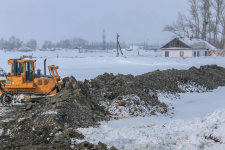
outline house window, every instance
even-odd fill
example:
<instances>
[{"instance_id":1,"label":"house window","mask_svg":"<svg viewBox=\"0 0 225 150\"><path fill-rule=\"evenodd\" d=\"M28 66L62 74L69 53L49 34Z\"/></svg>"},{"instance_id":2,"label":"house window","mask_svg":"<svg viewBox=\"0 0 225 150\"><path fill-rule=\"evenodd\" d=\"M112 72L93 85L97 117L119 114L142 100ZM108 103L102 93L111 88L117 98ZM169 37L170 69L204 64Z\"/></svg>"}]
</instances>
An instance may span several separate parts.
<instances>
[{"instance_id":1,"label":"house window","mask_svg":"<svg viewBox=\"0 0 225 150\"><path fill-rule=\"evenodd\" d=\"M169 57L169 51L165 51L165 57Z\"/></svg>"},{"instance_id":2,"label":"house window","mask_svg":"<svg viewBox=\"0 0 225 150\"><path fill-rule=\"evenodd\" d=\"M199 51L194 51L194 57L199 57L200 54Z\"/></svg>"},{"instance_id":3,"label":"house window","mask_svg":"<svg viewBox=\"0 0 225 150\"><path fill-rule=\"evenodd\" d=\"M205 51L205 56L208 56L208 53L209 52Z\"/></svg>"}]
</instances>

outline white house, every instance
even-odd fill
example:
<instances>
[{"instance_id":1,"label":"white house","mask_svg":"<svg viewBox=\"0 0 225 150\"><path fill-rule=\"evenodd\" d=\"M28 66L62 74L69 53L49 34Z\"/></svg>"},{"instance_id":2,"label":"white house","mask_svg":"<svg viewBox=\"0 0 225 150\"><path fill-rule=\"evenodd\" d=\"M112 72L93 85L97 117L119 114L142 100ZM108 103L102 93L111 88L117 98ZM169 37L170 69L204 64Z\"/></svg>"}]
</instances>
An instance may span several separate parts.
<instances>
[{"instance_id":1,"label":"white house","mask_svg":"<svg viewBox=\"0 0 225 150\"><path fill-rule=\"evenodd\" d=\"M179 37L174 39L165 45L161 48L160 49L162 52L162 57L193 57L208 56L210 50L214 50L218 49L206 41L203 40L198 38L183 38Z\"/></svg>"}]
</instances>

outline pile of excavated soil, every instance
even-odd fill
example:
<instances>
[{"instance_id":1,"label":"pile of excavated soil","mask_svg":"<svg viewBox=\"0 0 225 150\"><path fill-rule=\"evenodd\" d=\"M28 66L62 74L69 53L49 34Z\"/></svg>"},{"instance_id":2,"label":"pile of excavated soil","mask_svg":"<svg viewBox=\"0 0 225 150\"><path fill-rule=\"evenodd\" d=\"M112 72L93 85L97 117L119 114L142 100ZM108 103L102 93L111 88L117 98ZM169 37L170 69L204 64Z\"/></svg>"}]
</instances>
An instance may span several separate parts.
<instances>
[{"instance_id":1,"label":"pile of excavated soil","mask_svg":"<svg viewBox=\"0 0 225 150\"><path fill-rule=\"evenodd\" d=\"M89 95L89 92L92 98L99 101L104 100L104 97L109 99L113 99L117 97L131 94L135 94L140 97L141 100L148 101L154 105L160 104L157 98L157 91L173 93L179 93L186 92L185 87L181 88L179 87L181 84L186 85L188 83L195 87L197 92L199 86L206 90L200 90L205 93L208 90L216 89L220 85L222 80L225 76L225 68L214 65L209 65L205 66L201 66L200 69L193 67L187 70L182 70L170 69L163 71L158 70L137 76L129 75L120 75L122 74L115 75L106 73L102 75L100 75L93 79L87 82L87 80L83 83L91 85L90 86L88 93Z\"/></svg>"},{"instance_id":2,"label":"pile of excavated soil","mask_svg":"<svg viewBox=\"0 0 225 150\"><path fill-rule=\"evenodd\" d=\"M79 83L83 92L94 100L100 102L100 104L104 106L115 116L121 117L129 115L132 116L145 116L158 115L162 114L166 116L171 116L173 113L173 107L159 101L157 96L166 95L163 93L168 93L171 95L180 95L176 93L191 92L206 92L210 90L218 88L220 85L222 80L225 76L225 68L220 67L216 65L208 65L206 66L201 66L200 69L193 67L187 70L182 70L170 69L163 71L158 70L137 76L129 75L124 75L120 74L116 75L106 73L95 78L90 80L86 80L83 82L79 82Z\"/></svg>"},{"instance_id":3,"label":"pile of excavated soil","mask_svg":"<svg viewBox=\"0 0 225 150\"><path fill-rule=\"evenodd\" d=\"M4 125L4 130L3 135L5 138L4 142L0 143L0 149L41 149L39 150L48 149L71 149L71 138L80 139L85 137L76 130L78 128L86 128L90 126L97 126L99 121L108 120L108 112L104 110L104 107L98 105L97 103L86 98L86 96L82 94L80 89L77 84L77 82L74 77L70 77L66 83L66 87L56 95L49 99L39 104L32 107L31 105L20 107L17 112L15 119Z\"/></svg>"},{"instance_id":4,"label":"pile of excavated soil","mask_svg":"<svg viewBox=\"0 0 225 150\"><path fill-rule=\"evenodd\" d=\"M16 112L14 120L4 124L3 140L1 140L0 149L67 149L71 149L71 144L75 149L77 148L76 141L70 139L81 139L85 137L75 129L80 128L86 128L90 126L97 126L99 121L108 120L110 114L118 116L121 113L131 114L131 116L143 116L143 111L145 115L156 115L157 113L164 114L168 113L168 105L159 101L158 96L158 92L167 92L172 94L176 94L182 92L205 92L216 88L221 84L221 80L225 77L225 69L216 65L212 65L210 66L203 66L199 69L192 67L187 70L178 70L174 69L162 71L156 71L137 76L129 75L115 75L106 73L91 80L85 80L84 82L78 81L73 77L68 77L63 79L62 90L57 94L51 98L35 106L20 107ZM85 146L94 147L93 145L88 144L83 144L83 150ZM82 149L82 144L78 146Z\"/></svg>"}]
</instances>

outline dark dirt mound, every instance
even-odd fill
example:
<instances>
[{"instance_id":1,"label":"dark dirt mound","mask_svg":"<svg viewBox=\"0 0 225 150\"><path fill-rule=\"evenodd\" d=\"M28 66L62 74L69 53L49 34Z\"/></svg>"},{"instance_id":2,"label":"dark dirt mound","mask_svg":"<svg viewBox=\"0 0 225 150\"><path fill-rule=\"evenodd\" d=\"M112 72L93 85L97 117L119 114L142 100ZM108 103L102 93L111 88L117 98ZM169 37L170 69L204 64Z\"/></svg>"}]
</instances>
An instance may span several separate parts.
<instances>
[{"instance_id":1,"label":"dark dirt mound","mask_svg":"<svg viewBox=\"0 0 225 150\"><path fill-rule=\"evenodd\" d=\"M150 89L163 91L174 93L184 92L183 90L178 87L178 83L186 84L189 83L193 83L196 85L200 85L206 88L206 90L210 90L218 88L218 86L220 86L222 80L225 76L225 68L217 66L218 65L208 65L206 66L201 66L200 69L193 67L187 70L178 70L174 69L162 71L157 70L157 71L147 73L136 77L138 81L142 83L143 84L139 84L141 89L142 88L146 88L150 87Z\"/></svg>"},{"instance_id":2,"label":"dark dirt mound","mask_svg":"<svg viewBox=\"0 0 225 150\"><path fill-rule=\"evenodd\" d=\"M82 94L77 82L74 77L70 77L66 83L65 88L60 92L56 95L49 99L37 105L32 108L27 107L27 111L25 107L20 107L17 112L15 120L10 122L4 126L4 131L3 135L9 138L3 143L1 143L0 149L61 149L70 149L71 143L71 138L83 138L83 135L74 129L81 127L85 128L91 126L96 126L97 121L108 120L108 112L105 111L103 107L99 106L96 102L89 100Z\"/></svg>"},{"instance_id":3,"label":"dark dirt mound","mask_svg":"<svg viewBox=\"0 0 225 150\"><path fill-rule=\"evenodd\" d=\"M167 113L167 104L159 102L157 94L158 91L167 92L174 94L182 92L186 92L185 88L180 88L181 85L202 86L205 91L215 89L221 84L221 80L225 77L225 69L216 65L212 65L210 66L201 66L200 69L193 67L187 70L179 70L173 69L162 71L156 70L156 71L137 76L120 74L116 75L106 73L91 80L85 80L84 82L78 81L73 77L63 79L62 90L56 95L39 104L32 107L24 106L17 110L15 115L15 119L4 125L3 141L0 145L0 149L71 149L71 138L76 139L82 139L84 136L75 129L82 127L96 126L97 122L104 120L108 120L110 114L104 107L100 106L100 101L111 101L115 99L119 101L119 106L130 106L123 100L124 96L133 94L138 96L142 102L147 102L141 106L143 106L147 103L153 106L162 107L164 111L160 113ZM134 103L138 105L140 101L134 101ZM82 145L78 145L81 149Z\"/></svg>"},{"instance_id":4,"label":"dark dirt mound","mask_svg":"<svg viewBox=\"0 0 225 150\"><path fill-rule=\"evenodd\" d=\"M131 105L123 105L129 110L128 114L133 114L130 116L151 116L153 112L171 115L168 112L168 104L162 103L158 100L158 93L168 93L173 95L177 95L177 93L190 92L206 92L213 89L218 88L221 84L222 79L225 77L225 69L216 65L208 65L206 66L201 66L200 69L193 67L187 70L182 70L170 69L162 71L158 70L141 75L137 76L129 75L124 75L120 74L116 75L105 73L91 80L85 80L84 83L79 83L85 87L81 88L85 93L94 100L100 102L105 102L109 104L104 105L109 109L112 114L118 114L115 109L119 108L120 104L120 100L124 100L125 97L132 95L138 96L143 103L139 103L137 106ZM148 110L144 113L137 112L143 110ZM144 109L137 109L142 107ZM136 111L129 111L134 109Z\"/></svg>"},{"instance_id":5,"label":"dark dirt mound","mask_svg":"<svg viewBox=\"0 0 225 150\"><path fill-rule=\"evenodd\" d=\"M185 92L184 89L179 88L179 84L188 84L186 83L192 84L195 86L199 85L205 87L206 91L218 88L220 85L222 80L225 76L225 68L214 65L209 65L205 66L201 66L200 69L193 67L187 70L182 70L170 69L163 71L158 70L134 77L133 75L120 75L122 74L115 75L106 73L102 75L100 75L93 79L88 83L90 86L88 93L90 93L91 97L97 100L105 99L99 95L106 97L104 98L113 99L119 96L122 96L130 94L134 94L138 95L141 99L145 101L149 101L156 105L160 104L157 98L157 91L174 93L178 93ZM89 81L84 81L87 82Z\"/></svg>"}]
</instances>

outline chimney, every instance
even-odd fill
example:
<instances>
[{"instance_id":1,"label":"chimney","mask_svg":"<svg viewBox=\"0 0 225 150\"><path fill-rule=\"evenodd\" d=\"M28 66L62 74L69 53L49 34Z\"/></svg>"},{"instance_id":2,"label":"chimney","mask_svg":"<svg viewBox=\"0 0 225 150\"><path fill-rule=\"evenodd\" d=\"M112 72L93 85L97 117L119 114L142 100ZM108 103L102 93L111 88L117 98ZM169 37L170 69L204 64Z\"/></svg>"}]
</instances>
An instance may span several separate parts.
<instances>
[{"instance_id":1,"label":"chimney","mask_svg":"<svg viewBox=\"0 0 225 150\"><path fill-rule=\"evenodd\" d=\"M189 39L192 41L192 37L193 39L192 35Z\"/></svg>"}]
</instances>

